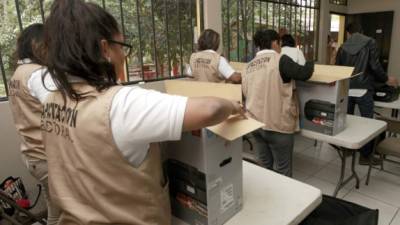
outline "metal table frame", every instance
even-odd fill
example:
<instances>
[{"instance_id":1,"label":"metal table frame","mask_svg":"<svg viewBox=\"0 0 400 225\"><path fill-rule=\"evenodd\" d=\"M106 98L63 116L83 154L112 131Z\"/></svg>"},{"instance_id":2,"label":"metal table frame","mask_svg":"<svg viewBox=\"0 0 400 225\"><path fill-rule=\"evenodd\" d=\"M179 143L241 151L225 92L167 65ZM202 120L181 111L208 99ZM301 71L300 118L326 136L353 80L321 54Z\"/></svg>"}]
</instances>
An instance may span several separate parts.
<instances>
[{"instance_id":1,"label":"metal table frame","mask_svg":"<svg viewBox=\"0 0 400 225\"><path fill-rule=\"evenodd\" d=\"M354 178L356 181L355 189L359 189L360 184L360 180L355 170L356 151L351 149L347 149L342 147L331 144L329 145L335 148L341 160L341 171L338 183L337 183L333 196L336 197L341 188L342 188L349 182ZM351 164L351 168L352 174L344 180L345 171L346 167L346 157L351 156L352 163Z\"/></svg>"}]
</instances>

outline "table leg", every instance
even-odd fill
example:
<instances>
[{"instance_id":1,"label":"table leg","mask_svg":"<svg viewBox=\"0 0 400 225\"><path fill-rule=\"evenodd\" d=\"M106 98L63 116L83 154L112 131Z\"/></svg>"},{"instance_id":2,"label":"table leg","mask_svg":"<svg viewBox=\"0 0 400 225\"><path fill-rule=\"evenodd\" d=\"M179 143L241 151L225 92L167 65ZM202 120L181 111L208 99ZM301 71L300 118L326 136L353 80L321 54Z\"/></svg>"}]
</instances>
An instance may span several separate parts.
<instances>
[{"instance_id":1,"label":"table leg","mask_svg":"<svg viewBox=\"0 0 400 225\"><path fill-rule=\"evenodd\" d=\"M344 151L340 151L342 150L336 146L334 146L338 153L341 160L341 170L339 179L337 185L333 194L334 197L337 197L337 195L342 186L343 181L345 173L346 161L346 156Z\"/></svg>"},{"instance_id":2,"label":"table leg","mask_svg":"<svg viewBox=\"0 0 400 225\"><path fill-rule=\"evenodd\" d=\"M339 147L339 146L332 145L330 146L334 147L337 151L341 160L341 170L339 179L334 192L332 196L337 197L337 195L341 188L345 186L348 182L352 180L353 178L356 179L356 187L358 190L359 186L360 180L355 170L355 166L356 162L355 163L356 155L356 151ZM352 173L349 177L344 180L345 171L346 167L346 158L351 155L352 157L352 162L351 169Z\"/></svg>"},{"instance_id":3,"label":"table leg","mask_svg":"<svg viewBox=\"0 0 400 225\"><path fill-rule=\"evenodd\" d=\"M356 155L356 151L352 150L352 164L351 168L352 172L352 176L350 177L353 177L354 176L356 180L356 189L359 189L360 181L360 180L355 170L355 163Z\"/></svg>"}]
</instances>

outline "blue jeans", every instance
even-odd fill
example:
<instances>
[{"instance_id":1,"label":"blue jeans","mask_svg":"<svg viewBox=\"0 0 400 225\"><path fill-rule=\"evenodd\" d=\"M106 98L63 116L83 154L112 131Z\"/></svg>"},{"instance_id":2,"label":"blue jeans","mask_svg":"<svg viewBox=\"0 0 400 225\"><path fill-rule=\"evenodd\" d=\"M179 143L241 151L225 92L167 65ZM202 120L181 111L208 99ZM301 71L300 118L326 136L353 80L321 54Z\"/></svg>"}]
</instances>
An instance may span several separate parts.
<instances>
[{"instance_id":1,"label":"blue jeans","mask_svg":"<svg viewBox=\"0 0 400 225\"><path fill-rule=\"evenodd\" d=\"M374 102L373 98L374 92L372 91L367 91L367 92L364 96L360 97L349 97L348 106L348 114L354 114L356 104L358 106L360 113L362 117L371 118L373 118L374 112ZM371 154L373 150L374 141L372 141L363 146L360 150L360 154L364 157L369 157Z\"/></svg>"},{"instance_id":2,"label":"blue jeans","mask_svg":"<svg viewBox=\"0 0 400 225\"><path fill-rule=\"evenodd\" d=\"M294 143L294 135L259 129L259 130L252 132L255 139L255 153L258 161L262 166L266 168L287 176L292 178L292 159Z\"/></svg>"}]
</instances>

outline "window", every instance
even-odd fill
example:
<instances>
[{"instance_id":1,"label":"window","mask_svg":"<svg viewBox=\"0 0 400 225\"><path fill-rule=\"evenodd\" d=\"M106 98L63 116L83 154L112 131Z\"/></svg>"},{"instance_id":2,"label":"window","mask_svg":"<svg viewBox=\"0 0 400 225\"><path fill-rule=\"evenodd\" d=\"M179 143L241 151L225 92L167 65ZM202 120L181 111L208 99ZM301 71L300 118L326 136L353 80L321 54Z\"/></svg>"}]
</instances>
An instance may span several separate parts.
<instances>
[{"instance_id":1,"label":"window","mask_svg":"<svg viewBox=\"0 0 400 225\"><path fill-rule=\"evenodd\" d=\"M332 4L339 5L347 6L347 0L330 0L331 5Z\"/></svg>"},{"instance_id":2,"label":"window","mask_svg":"<svg viewBox=\"0 0 400 225\"><path fill-rule=\"evenodd\" d=\"M297 44L303 51L307 59L311 60L317 58L319 19L319 12L320 4L319 0L223 0L223 23L226 28L223 32L224 46L224 54L230 61L248 61L255 56L255 51L252 40L255 32L259 29L276 29L281 35L287 33L292 34L296 40Z\"/></svg>"},{"instance_id":3,"label":"window","mask_svg":"<svg viewBox=\"0 0 400 225\"><path fill-rule=\"evenodd\" d=\"M134 82L145 80L168 79L183 76L194 46L195 31L200 32L203 22L202 18L203 0L87 0L100 5L112 14L118 21L127 43L134 45L133 53L126 62L127 73L118 78L123 82ZM15 68L15 60L13 56L15 49L17 35L23 28L33 23L42 22L49 12L53 0L3 0L0 6L0 15L2 23L0 25L0 98L4 99L7 95L7 81L11 76Z\"/></svg>"}]
</instances>

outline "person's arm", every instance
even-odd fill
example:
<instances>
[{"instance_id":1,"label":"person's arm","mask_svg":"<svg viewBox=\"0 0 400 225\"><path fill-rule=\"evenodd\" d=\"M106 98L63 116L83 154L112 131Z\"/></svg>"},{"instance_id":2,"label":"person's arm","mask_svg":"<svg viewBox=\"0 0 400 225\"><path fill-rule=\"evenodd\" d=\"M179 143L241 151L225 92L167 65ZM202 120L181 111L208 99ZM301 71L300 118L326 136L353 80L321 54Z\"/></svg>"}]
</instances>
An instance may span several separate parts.
<instances>
[{"instance_id":1,"label":"person's arm","mask_svg":"<svg viewBox=\"0 0 400 225\"><path fill-rule=\"evenodd\" d=\"M305 81L309 79L312 75L314 71L314 63L312 62L308 62L303 66L300 65L295 62L289 57L285 55L282 55L279 64L279 69L283 82L286 83L290 82L293 78L293 80L298 80Z\"/></svg>"},{"instance_id":2,"label":"person's arm","mask_svg":"<svg viewBox=\"0 0 400 225\"><path fill-rule=\"evenodd\" d=\"M239 110L239 104L217 98L189 98L164 94L155 91L147 90L137 87L124 87L115 94L111 104L110 117L112 133L115 142L124 157L134 166L138 167L143 161L147 154L149 144L170 140L180 140L183 131L188 131L216 124L224 120L225 118Z\"/></svg>"},{"instance_id":3,"label":"person's arm","mask_svg":"<svg viewBox=\"0 0 400 225\"><path fill-rule=\"evenodd\" d=\"M241 113L241 106L237 103L219 98L211 97L202 97L200 98L189 98L186 107L183 124L183 131L188 131L195 130L210 126L215 125L223 121L232 114L236 114Z\"/></svg>"},{"instance_id":4,"label":"person's arm","mask_svg":"<svg viewBox=\"0 0 400 225\"><path fill-rule=\"evenodd\" d=\"M234 72L227 80L232 83L235 84L241 84L242 80L242 76L241 73L237 72Z\"/></svg>"},{"instance_id":5,"label":"person's arm","mask_svg":"<svg viewBox=\"0 0 400 225\"><path fill-rule=\"evenodd\" d=\"M372 39L369 43L368 45L370 53L369 56L369 66L373 73L376 81L383 83L385 83L388 81L388 77L381 64L379 61L379 57L376 44L374 40Z\"/></svg>"},{"instance_id":6,"label":"person's arm","mask_svg":"<svg viewBox=\"0 0 400 225\"><path fill-rule=\"evenodd\" d=\"M227 61L224 57L221 56L220 59L219 63L218 68L219 71L222 75L227 81L235 84L239 84L242 82L242 78L241 73L235 71Z\"/></svg>"},{"instance_id":7,"label":"person's arm","mask_svg":"<svg viewBox=\"0 0 400 225\"><path fill-rule=\"evenodd\" d=\"M124 87L115 95L112 104L110 115L113 133L116 142L125 146L150 143L171 140L179 140L183 131L194 130L217 124L226 119L229 115L238 113L240 108L239 103L233 103L227 100L212 97L190 98L165 94L155 91L147 90L137 87Z\"/></svg>"}]
</instances>

